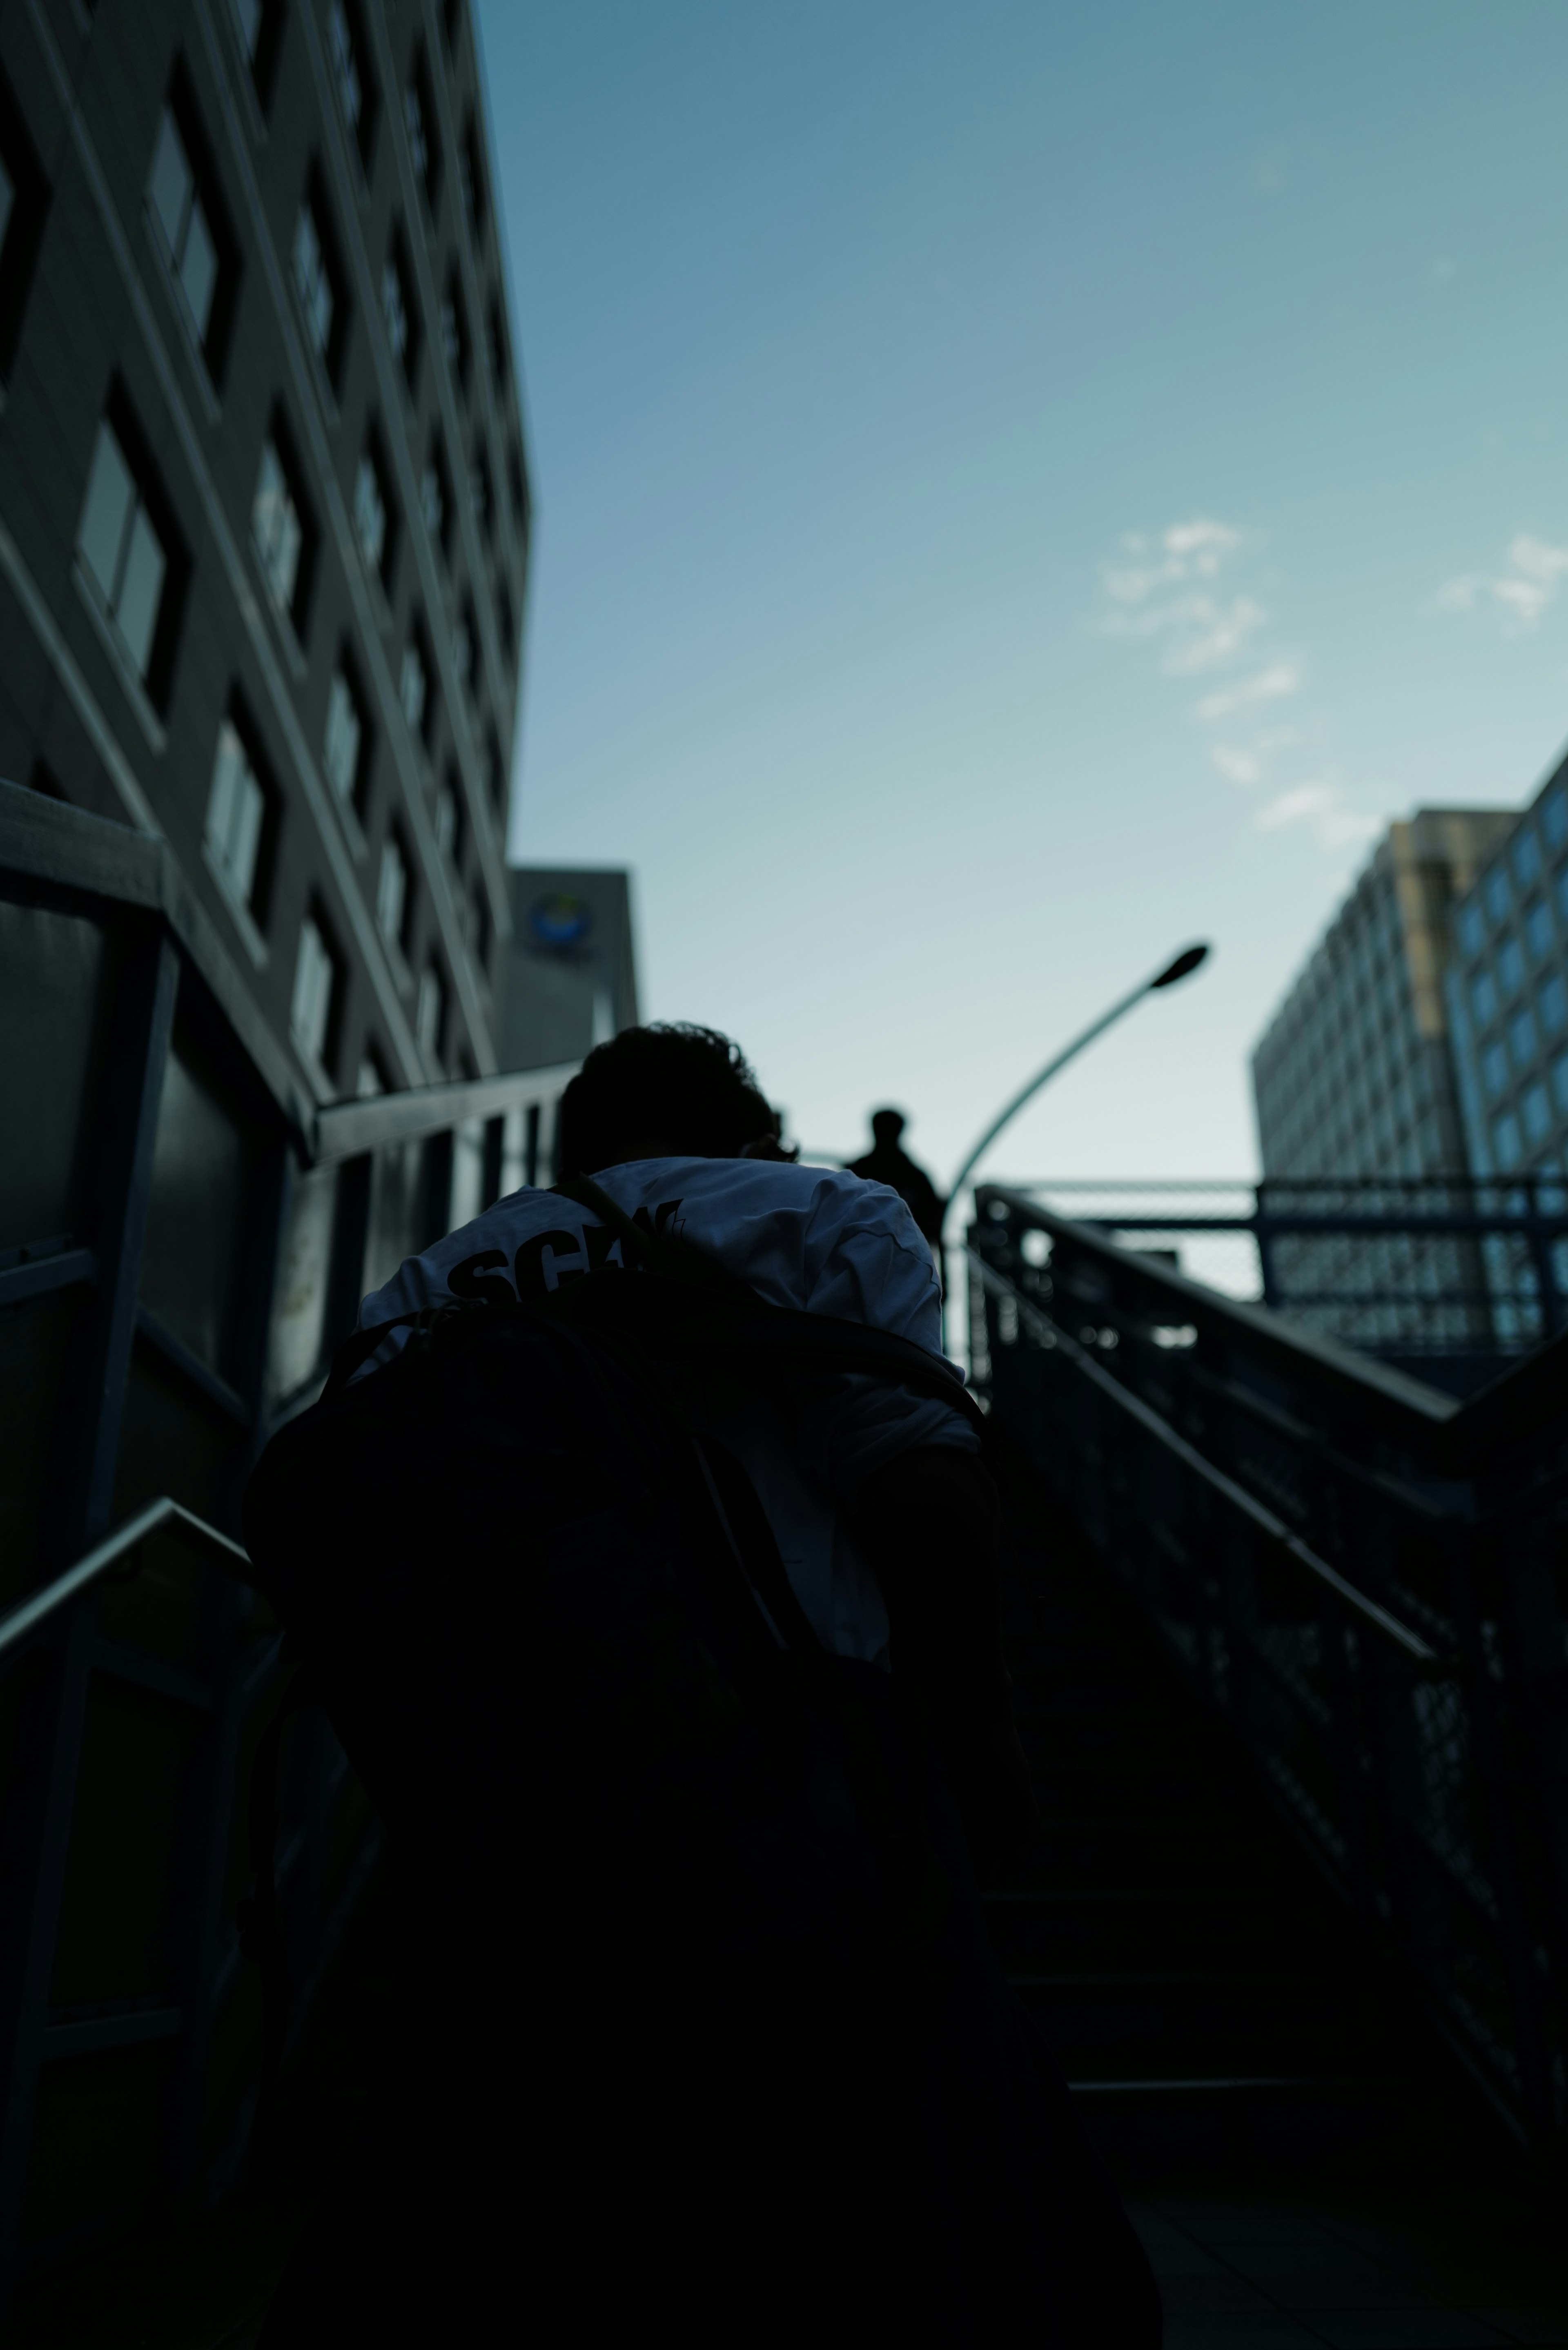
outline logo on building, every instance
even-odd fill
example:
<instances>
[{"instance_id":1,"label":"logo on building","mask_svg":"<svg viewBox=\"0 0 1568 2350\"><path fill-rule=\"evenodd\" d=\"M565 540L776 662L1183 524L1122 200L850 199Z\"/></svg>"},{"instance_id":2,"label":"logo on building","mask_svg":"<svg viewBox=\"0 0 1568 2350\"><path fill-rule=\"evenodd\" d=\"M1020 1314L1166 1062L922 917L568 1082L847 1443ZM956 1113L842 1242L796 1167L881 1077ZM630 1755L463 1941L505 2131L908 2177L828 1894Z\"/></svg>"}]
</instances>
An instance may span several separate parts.
<instances>
[{"instance_id":1,"label":"logo on building","mask_svg":"<svg viewBox=\"0 0 1568 2350\"><path fill-rule=\"evenodd\" d=\"M527 927L535 944L556 954L568 954L584 944L593 926L592 906L583 898L563 892L549 892L537 899L528 912Z\"/></svg>"}]
</instances>

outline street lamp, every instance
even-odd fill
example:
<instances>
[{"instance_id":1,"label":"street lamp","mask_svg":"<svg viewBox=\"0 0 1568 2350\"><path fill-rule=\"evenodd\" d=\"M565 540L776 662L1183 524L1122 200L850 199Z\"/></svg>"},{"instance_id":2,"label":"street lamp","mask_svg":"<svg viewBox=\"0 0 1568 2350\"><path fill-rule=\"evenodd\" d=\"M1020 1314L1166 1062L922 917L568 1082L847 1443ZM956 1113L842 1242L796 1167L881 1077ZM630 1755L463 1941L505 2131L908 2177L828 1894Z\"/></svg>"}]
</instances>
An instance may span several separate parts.
<instances>
[{"instance_id":1,"label":"street lamp","mask_svg":"<svg viewBox=\"0 0 1568 2350\"><path fill-rule=\"evenodd\" d=\"M1207 943L1195 943L1181 951L1156 975L1144 982L1112 1006L1054 1056L1006 1105L972 1148L952 1182L943 1220L942 1252L944 1267L948 1260L947 1222L971 1173L998 1135L1051 1078L1147 994L1172 986L1192 973L1205 962L1210 951Z\"/></svg>"}]
</instances>

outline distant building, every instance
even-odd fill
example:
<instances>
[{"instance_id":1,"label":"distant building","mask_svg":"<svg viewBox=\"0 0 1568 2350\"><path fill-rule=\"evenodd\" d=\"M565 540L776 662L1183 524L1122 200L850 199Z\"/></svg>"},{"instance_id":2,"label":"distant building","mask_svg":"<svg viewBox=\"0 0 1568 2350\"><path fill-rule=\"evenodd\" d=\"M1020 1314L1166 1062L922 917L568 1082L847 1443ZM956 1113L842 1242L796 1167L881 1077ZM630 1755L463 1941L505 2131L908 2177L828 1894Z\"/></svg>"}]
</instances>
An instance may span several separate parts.
<instances>
[{"instance_id":1,"label":"distant building","mask_svg":"<svg viewBox=\"0 0 1568 2350\"><path fill-rule=\"evenodd\" d=\"M512 929L505 963L500 1038L503 1067L526 1068L575 1061L623 1028L637 1024L639 1019L628 876L624 870L524 868L511 873Z\"/></svg>"},{"instance_id":2,"label":"distant building","mask_svg":"<svg viewBox=\"0 0 1568 2350\"><path fill-rule=\"evenodd\" d=\"M1449 1014L1445 985L1453 909L1518 820L1512 811L1428 809L1390 826L1353 890L1270 1024L1253 1055L1251 1068L1262 1170L1267 1178L1418 1177L1465 1173L1469 1163L1449 1052Z\"/></svg>"},{"instance_id":3,"label":"distant building","mask_svg":"<svg viewBox=\"0 0 1568 2350\"><path fill-rule=\"evenodd\" d=\"M1450 1044L1447 973L1454 909L1518 821L1511 810L1426 809L1391 827L1254 1051L1251 1068L1262 1172L1267 1181L1432 1178L1467 1173L1469 1160ZM1480 1268L1459 1261L1461 1243L1314 1239L1277 1242L1281 1269L1294 1297L1317 1290L1367 1299L1366 1311L1338 1313L1334 1334L1367 1346L1404 1326L1374 1301L1397 1297L1426 1278L1449 1291L1480 1295ZM1474 1329L1450 1336L1484 1336L1480 1318ZM1443 1251L1442 1264L1418 1252Z\"/></svg>"},{"instance_id":4,"label":"distant building","mask_svg":"<svg viewBox=\"0 0 1568 2350\"><path fill-rule=\"evenodd\" d=\"M294 1057L306 1098L398 1087L499 1066L495 977L510 919L504 851L528 556L529 489L483 90L467 6L454 0L103 0L0 14L0 774L166 839L234 978Z\"/></svg>"},{"instance_id":5,"label":"distant building","mask_svg":"<svg viewBox=\"0 0 1568 2350\"><path fill-rule=\"evenodd\" d=\"M1509 1174L1520 1170L1556 1175L1568 1167L1568 761L1563 762L1531 806L1489 847L1468 889L1456 907L1446 994L1469 1160L1478 1175Z\"/></svg>"}]
</instances>

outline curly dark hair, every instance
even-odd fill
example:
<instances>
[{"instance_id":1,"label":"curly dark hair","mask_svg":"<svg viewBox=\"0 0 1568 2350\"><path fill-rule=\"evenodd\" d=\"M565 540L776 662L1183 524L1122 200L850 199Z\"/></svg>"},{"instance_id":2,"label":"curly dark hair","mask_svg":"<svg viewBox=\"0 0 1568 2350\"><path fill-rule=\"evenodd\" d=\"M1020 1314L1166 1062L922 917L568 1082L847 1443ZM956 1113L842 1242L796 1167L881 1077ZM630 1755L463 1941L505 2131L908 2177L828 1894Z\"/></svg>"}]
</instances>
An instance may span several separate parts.
<instances>
[{"instance_id":1,"label":"curly dark hair","mask_svg":"<svg viewBox=\"0 0 1568 2350\"><path fill-rule=\"evenodd\" d=\"M695 1024L659 1024L626 1029L591 1051L561 1097L556 1150L558 1177L590 1174L622 1162L628 1152L657 1139L675 1155L711 1158L737 1157L748 1143L776 1130L774 1117L740 1046L719 1032Z\"/></svg>"}]
</instances>

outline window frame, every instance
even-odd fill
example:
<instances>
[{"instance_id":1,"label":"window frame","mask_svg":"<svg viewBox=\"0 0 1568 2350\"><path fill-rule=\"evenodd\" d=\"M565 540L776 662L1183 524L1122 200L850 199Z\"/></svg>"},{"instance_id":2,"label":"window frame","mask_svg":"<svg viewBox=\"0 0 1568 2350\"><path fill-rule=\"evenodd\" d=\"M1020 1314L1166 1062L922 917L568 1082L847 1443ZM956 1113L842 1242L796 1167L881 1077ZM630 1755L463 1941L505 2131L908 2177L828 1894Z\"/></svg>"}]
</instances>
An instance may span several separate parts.
<instances>
[{"instance_id":1,"label":"window frame","mask_svg":"<svg viewBox=\"0 0 1568 2350\"><path fill-rule=\"evenodd\" d=\"M6 77L0 71L0 159L12 187L12 203L0 243L0 383L9 380L21 335L53 192L24 118Z\"/></svg>"},{"instance_id":2,"label":"window frame","mask_svg":"<svg viewBox=\"0 0 1568 2350\"><path fill-rule=\"evenodd\" d=\"M425 41L422 35L416 37L404 86L404 132L416 182L420 189L428 224L432 228L438 224L444 161L439 133L434 88ZM419 110L421 136L425 152L425 163L422 171L415 153L409 109L410 98Z\"/></svg>"},{"instance_id":3,"label":"window frame","mask_svg":"<svg viewBox=\"0 0 1568 2350\"><path fill-rule=\"evenodd\" d=\"M297 646L305 650L315 576L317 538L316 521L304 487L304 474L297 457L296 444L281 405L274 405L258 458L257 482L252 497L251 544L273 609L287 620ZM280 598L257 533L256 516L261 496L261 473L269 449L274 452L299 531L299 546L293 585L286 603Z\"/></svg>"},{"instance_id":4,"label":"window frame","mask_svg":"<svg viewBox=\"0 0 1568 2350\"><path fill-rule=\"evenodd\" d=\"M163 717L169 705L191 567L188 549L122 384L115 378L98 420L74 543L74 557L94 599L154 712ZM84 546L88 505L98 465L99 437L106 430L112 437L134 496L121 525L115 560L115 585L106 588ZM136 513L144 513L161 556L163 567L145 662L139 660L121 622L117 589L123 595Z\"/></svg>"},{"instance_id":5,"label":"window frame","mask_svg":"<svg viewBox=\"0 0 1568 2350\"><path fill-rule=\"evenodd\" d=\"M381 283L381 325L410 402L416 400L422 335L407 241L400 221L393 220L389 234ZM392 328L388 289L390 283L395 283L405 329L403 348L400 353Z\"/></svg>"},{"instance_id":6,"label":"window frame","mask_svg":"<svg viewBox=\"0 0 1568 2350\"><path fill-rule=\"evenodd\" d=\"M327 712L322 738L322 766L336 805L350 808L362 825L368 806L373 733L368 704L350 643L346 639L341 645L329 679ZM352 778L345 792L331 764L329 752L339 686L353 712L358 732Z\"/></svg>"},{"instance_id":7,"label":"window frame","mask_svg":"<svg viewBox=\"0 0 1568 2350\"><path fill-rule=\"evenodd\" d=\"M375 418L369 420L355 470L351 504L356 546L366 568L389 599L393 594L400 535L400 520L390 484L390 472L382 436ZM382 514L382 539L379 556L373 559L366 545L360 525L360 486L368 468L374 479Z\"/></svg>"},{"instance_id":8,"label":"window frame","mask_svg":"<svg viewBox=\"0 0 1568 2350\"><path fill-rule=\"evenodd\" d=\"M202 847L228 899L245 914L258 934L265 936L270 913L282 804L270 767L260 749L257 733L247 709L236 691L231 693L218 729L202 828ZM233 737L244 765L244 773L258 795L260 813L248 890L242 896L232 888L228 862L215 847L213 832L213 805L216 795L218 765L225 734Z\"/></svg>"},{"instance_id":9,"label":"window frame","mask_svg":"<svg viewBox=\"0 0 1568 2350\"><path fill-rule=\"evenodd\" d=\"M206 135L182 60L177 60L164 96L144 193L144 205L182 314L214 391L222 391L225 379L243 262L211 143ZM180 142L191 181L191 208L199 208L213 251L214 273L212 296L205 328L198 327L182 276L183 258L174 253L153 194L153 178L166 119Z\"/></svg>"},{"instance_id":10,"label":"window frame","mask_svg":"<svg viewBox=\"0 0 1568 2350\"><path fill-rule=\"evenodd\" d=\"M349 324L349 295L341 248L318 161L313 159L307 171L296 219L295 240L290 251L289 272L295 298L306 328L306 340L314 359L320 365L336 398L341 389ZM324 343L317 341L298 273L298 239L300 226L308 217L332 305L331 323Z\"/></svg>"},{"instance_id":11,"label":"window frame","mask_svg":"<svg viewBox=\"0 0 1568 2350\"><path fill-rule=\"evenodd\" d=\"M318 899L312 896L302 916L290 993L289 1036L307 1068L317 1071L330 1083L334 1083L346 993L346 969L331 922ZM301 1031L298 1019L305 943L307 932L315 933L329 974L326 1012L319 1047Z\"/></svg>"},{"instance_id":12,"label":"window frame","mask_svg":"<svg viewBox=\"0 0 1568 2350\"><path fill-rule=\"evenodd\" d=\"M380 94L370 64L370 52L359 0L328 0L325 26L327 65L341 121L368 183L372 172ZM348 67L357 80L359 102L357 117L350 113L345 91L345 62L339 46L347 47Z\"/></svg>"}]
</instances>

